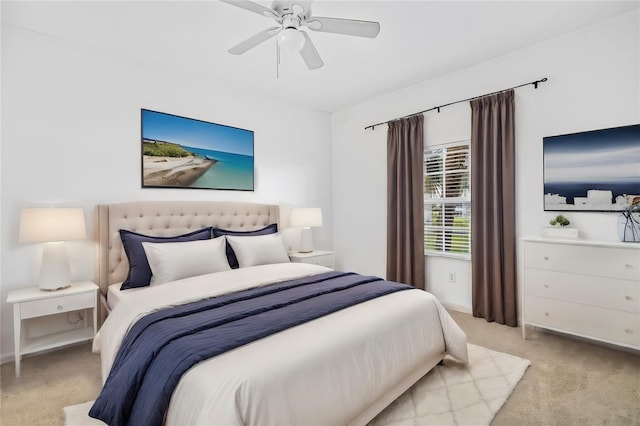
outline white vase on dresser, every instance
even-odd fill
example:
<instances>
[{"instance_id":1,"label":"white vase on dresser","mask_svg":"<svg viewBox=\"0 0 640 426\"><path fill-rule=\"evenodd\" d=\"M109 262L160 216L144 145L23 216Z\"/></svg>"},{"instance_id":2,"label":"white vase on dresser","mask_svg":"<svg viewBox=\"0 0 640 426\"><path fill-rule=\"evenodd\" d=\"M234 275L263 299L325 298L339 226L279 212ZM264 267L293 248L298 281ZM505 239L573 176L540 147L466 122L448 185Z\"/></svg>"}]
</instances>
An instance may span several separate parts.
<instances>
[{"instance_id":1,"label":"white vase on dresser","mask_svg":"<svg viewBox=\"0 0 640 426\"><path fill-rule=\"evenodd\" d=\"M522 298L523 320L523 338L526 338L526 326L530 325L571 334L640 350L640 244L599 242L582 240L560 240L545 238L529 238L523 240L523 294Z\"/></svg>"}]
</instances>

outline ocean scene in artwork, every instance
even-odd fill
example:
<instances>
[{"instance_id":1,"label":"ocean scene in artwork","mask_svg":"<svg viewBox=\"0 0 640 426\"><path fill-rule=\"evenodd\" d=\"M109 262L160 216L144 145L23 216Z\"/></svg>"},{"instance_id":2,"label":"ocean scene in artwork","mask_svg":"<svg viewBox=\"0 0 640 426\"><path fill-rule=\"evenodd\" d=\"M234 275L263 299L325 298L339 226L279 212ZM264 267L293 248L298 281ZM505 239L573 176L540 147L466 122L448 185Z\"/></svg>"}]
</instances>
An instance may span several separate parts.
<instances>
[{"instance_id":1,"label":"ocean scene in artwork","mask_svg":"<svg viewBox=\"0 0 640 426\"><path fill-rule=\"evenodd\" d=\"M221 187L225 188L244 189L250 190L253 189L254 177L254 157L249 155L236 154L227 152L216 151L192 147L184 147L190 152L210 158L216 159L218 162L193 183L191 187L204 188Z\"/></svg>"},{"instance_id":2,"label":"ocean scene in artwork","mask_svg":"<svg viewBox=\"0 0 640 426\"><path fill-rule=\"evenodd\" d=\"M544 162L544 200L545 210L617 211L623 210L640 197L640 124L615 128L543 138Z\"/></svg>"},{"instance_id":3,"label":"ocean scene in artwork","mask_svg":"<svg viewBox=\"0 0 640 426\"><path fill-rule=\"evenodd\" d=\"M144 187L164 187L245 190L253 191L254 187L254 140L253 131L142 109L142 178Z\"/></svg>"}]
</instances>

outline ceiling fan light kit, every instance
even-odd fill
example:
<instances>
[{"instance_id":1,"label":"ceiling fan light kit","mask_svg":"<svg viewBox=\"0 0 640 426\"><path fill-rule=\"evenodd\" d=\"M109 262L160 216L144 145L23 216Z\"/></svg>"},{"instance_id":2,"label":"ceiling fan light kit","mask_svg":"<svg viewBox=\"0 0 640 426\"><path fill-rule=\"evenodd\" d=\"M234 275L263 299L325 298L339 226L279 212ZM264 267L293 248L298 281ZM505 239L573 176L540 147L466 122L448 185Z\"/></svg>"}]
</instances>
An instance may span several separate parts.
<instances>
[{"instance_id":1,"label":"ceiling fan light kit","mask_svg":"<svg viewBox=\"0 0 640 426\"><path fill-rule=\"evenodd\" d=\"M298 51L309 70L321 68L324 64L308 34L301 26L313 31L371 38L375 38L381 29L378 22L326 17L316 17L311 15L311 0L284 1L274 0L270 9L250 0L220 0L223 2L261 15L275 20L278 26L268 28L229 49L229 53L240 55L277 35L281 44L291 51Z\"/></svg>"},{"instance_id":2,"label":"ceiling fan light kit","mask_svg":"<svg viewBox=\"0 0 640 426\"><path fill-rule=\"evenodd\" d=\"M282 45L286 48L291 51L297 52L301 51L305 44L306 40L302 33L295 28L286 28L279 33L279 38Z\"/></svg>"}]
</instances>

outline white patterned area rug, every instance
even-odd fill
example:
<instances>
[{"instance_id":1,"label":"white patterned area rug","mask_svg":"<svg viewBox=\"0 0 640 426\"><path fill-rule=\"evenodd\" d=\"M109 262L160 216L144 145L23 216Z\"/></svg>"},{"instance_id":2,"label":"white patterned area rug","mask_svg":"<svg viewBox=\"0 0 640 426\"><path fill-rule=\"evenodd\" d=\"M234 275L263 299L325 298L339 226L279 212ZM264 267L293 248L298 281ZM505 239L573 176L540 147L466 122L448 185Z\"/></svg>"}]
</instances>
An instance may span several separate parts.
<instances>
[{"instance_id":1,"label":"white patterned area rug","mask_svg":"<svg viewBox=\"0 0 640 426\"><path fill-rule=\"evenodd\" d=\"M444 425L488 425L502 407L521 379L531 362L519 357L495 351L468 343L469 364L465 365L447 356L442 364L438 365L375 418L369 425L374 426L393 426L423 424Z\"/></svg>"},{"instance_id":2,"label":"white patterned area rug","mask_svg":"<svg viewBox=\"0 0 640 426\"><path fill-rule=\"evenodd\" d=\"M371 422L370 426L393 426L423 424L450 425L488 425L506 401L522 377L530 364L528 360L468 343L469 364L465 365L447 356L442 364L438 365L419 381L408 391L390 405ZM65 407L66 426L82 426L105 425L98 420L90 418L87 414L94 401Z\"/></svg>"}]
</instances>

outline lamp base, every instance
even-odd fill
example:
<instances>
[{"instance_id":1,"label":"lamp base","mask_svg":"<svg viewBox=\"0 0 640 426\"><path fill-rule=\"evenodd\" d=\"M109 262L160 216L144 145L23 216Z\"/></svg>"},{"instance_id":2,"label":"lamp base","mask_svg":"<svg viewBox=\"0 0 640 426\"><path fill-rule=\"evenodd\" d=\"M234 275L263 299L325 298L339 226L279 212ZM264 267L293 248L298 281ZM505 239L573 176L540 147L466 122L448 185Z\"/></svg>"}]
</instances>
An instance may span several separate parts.
<instances>
[{"instance_id":1,"label":"lamp base","mask_svg":"<svg viewBox=\"0 0 640 426\"><path fill-rule=\"evenodd\" d=\"M70 285L70 271L67 252L64 242L49 242L44 245L40 272L39 289L47 291L53 291L65 288Z\"/></svg>"},{"instance_id":2,"label":"lamp base","mask_svg":"<svg viewBox=\"0 0 640 426\"><path fill-rule=\"evenodd\" d=\"M65 286L54 288L43 288L39 286L40 290L43 291L50 292L54 292L65 289L71 287L71 284L68 284Z\"/></svg>"},{"instance_id":3,"label":"lamp base","mask_svg":"<svg viewBox=\"0 0 640 426\"><path fill-rule=\"evenodd\" d=\"M300 253L309 253L313 251L313 240L312 231L310 227L304 227L301 232L301 238L299 250Z\"/></svg>"}]
</instances>

